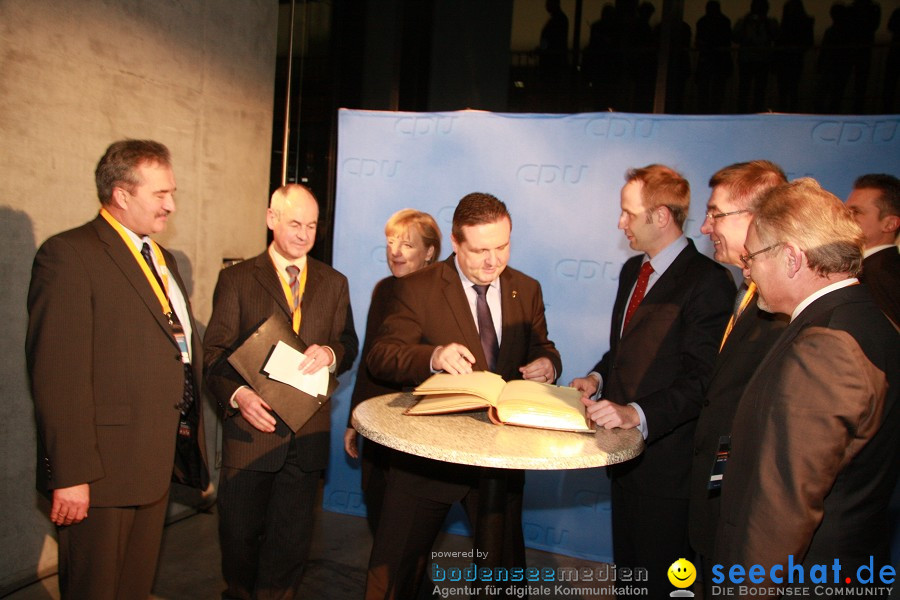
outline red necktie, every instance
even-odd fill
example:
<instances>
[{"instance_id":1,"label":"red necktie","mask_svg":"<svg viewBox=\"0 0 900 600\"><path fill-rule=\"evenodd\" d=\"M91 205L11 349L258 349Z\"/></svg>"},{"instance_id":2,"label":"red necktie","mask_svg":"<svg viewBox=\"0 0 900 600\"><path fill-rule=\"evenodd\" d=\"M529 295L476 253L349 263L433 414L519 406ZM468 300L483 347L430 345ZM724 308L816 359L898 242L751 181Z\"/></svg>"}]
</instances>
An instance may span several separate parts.
<instances>
[{"instance_id":1,"label":"red necktie","mask_svg":"<svg viewBox=\"0 0 900 600\"><path fill-rule=\"evenodd\" d=\"M628 305L624 319L622 331L624 331L637 308L643 299L647 288L650 275L653 271L653 267L648 260L642 264L638 278L632 295Z\"/></svg>"}]
</instances>

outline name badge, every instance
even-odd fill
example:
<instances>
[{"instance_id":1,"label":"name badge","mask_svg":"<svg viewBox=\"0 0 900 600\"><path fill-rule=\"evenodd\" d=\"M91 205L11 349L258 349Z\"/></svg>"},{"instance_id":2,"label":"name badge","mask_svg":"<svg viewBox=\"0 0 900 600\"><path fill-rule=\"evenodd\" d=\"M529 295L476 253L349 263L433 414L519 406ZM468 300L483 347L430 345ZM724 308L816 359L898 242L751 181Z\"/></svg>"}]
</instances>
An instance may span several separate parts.
<instances>
[{"instance_id":1,"label":"name badge","mask_svg":"<svg viewBox=\"0 0 900 600\"><path fill-rule=\"evenodd\" d=\"M709 490L717 490L721 488L722 483L724 476L727 462L730 452L730 445L731 439L729 435L719 437L719 443L717 453L713 463L709 480L707 486Z\"/></svg>"}]
</instances>

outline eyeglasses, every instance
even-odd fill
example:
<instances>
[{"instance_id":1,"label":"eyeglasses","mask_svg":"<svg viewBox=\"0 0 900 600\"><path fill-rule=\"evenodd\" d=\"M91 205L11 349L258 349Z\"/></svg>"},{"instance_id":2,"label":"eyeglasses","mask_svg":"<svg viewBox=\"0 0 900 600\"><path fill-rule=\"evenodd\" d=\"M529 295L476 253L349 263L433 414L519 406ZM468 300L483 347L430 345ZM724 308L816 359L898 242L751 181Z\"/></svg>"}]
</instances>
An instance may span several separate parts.
<instances>
[{"instance_id":1,"label":"eyeglasses","mask_svg":"<svg viewBox=\"0 0 900 600\"><path fill-rule=\"evenodd\" d=\"M742 255L739 257L745 269L749 269L753 259L757 256L770 250L782 244L782 242L778 242L758 251L744 255Z\"/></svg>"},{"instance_id":2,"label":"eyeglasses","mask_svg":"<svg viewBox=\"0 0 900 600\"><path fill-rule=\"evenodd\" d=\"M706 215L706 220L715 220L732 215L745 213L749 212L748 208L734 211L717 213L707 212Z\"/></svg>"}]
</instances>

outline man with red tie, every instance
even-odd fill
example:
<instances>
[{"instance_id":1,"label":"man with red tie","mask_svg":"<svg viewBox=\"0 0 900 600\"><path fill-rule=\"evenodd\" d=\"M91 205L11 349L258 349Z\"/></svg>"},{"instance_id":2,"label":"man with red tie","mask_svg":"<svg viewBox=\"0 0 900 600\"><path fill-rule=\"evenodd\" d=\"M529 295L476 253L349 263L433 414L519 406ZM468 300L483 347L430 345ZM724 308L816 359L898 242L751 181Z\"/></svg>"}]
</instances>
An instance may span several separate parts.
<instances>
[{"instance_id":1,"label":"man with red tie","mask_svg":"<svg viewBox=\"0 0 900 600\"><path fill-rule=\"evenodd\" d=\"M289 184L274 191L265 221L274 234L272 244L259 255L221 271L214 294L213 309L204 342L206 360L203 366L208 386L223 413L223 447L218 496L219 528L223 575L227 586L222 598L257 599L295 597L310 548L315 496L329 453L330 404L326 402L296 434L271 408L269 402L252 390L226 359L245 339L273 314L286 320L306 345L306 359L297 367L308 375L326 367L337 376L351 367L359 345L353 326L346 276L307 255L314 243L319 217L318 204L312 193L300 184Z\"/></svg>"},{"instance_id":2,"label":"man with red tie","mask_svg":"<svg viewBox=\"0 0 900 600\"><path fill-rule=\"evenodd\" d=\"M175 181L168 148L152 140L121 140L110 145L96 167L95 178L101 209L95 220L49 238L36 253L28 297L29 316L26 349L38 434L38 489L52 498L50 516L59 536L59 583L62 598L145 599L151 594L172 479L203 489L210 483L204 453L202 413L198 405L202 351L187 294L173 256L149 237L162 232L175 208Z\"/></svg>"},{"instance_id":3,"label":"man with red tie","mask_svg":"<svg viewBox=\"0 0 900 600\"><path fill-rule=\"evenodd\" d=\"M614 559L617 566L647 569L649 597L666 598L671 588L665 575L671 563L689 553L687 534L688 486L694 428L723 332L730 314L735 290L729 272L698 252L682 230L690 204L689 184L679 173L661 164L628 171L621 193L621 213L618 224L633 249L643 253L628 260L621 270L610 335L610 349L586 377L576 379L570 384L581 390L590 418L605 428L639 428L647 445L643 454L634 460L610 467Z\"/></svg>"}]
</instances>

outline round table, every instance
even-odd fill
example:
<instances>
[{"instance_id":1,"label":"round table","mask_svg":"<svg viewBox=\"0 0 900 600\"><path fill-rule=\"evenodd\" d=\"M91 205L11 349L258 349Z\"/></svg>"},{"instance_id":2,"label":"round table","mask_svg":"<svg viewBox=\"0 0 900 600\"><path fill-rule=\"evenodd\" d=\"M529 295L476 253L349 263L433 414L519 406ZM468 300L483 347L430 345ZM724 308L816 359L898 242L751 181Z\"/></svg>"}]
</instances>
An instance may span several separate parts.
<instances>
[{"instance_id":1,"label":"round table","mask_svg":"<svg viewBox=\"0 0 900 600\"><path fill-rule=\"evenodd\" d=\"M638 430L602 429L592 433L577 433L495 424L489 421L485 410L443 415L412 416L403 414L418 398L412 394L401 393L375 397L359 404L352 414L352 424L360 434L373 441L396 450L432 459L486 468L481 475L479 485L479 526L475 528L475 547L483 551L487 558L477 562L479 566L494 567L494 559L500 556L504 537L504 515L506 499L506 477L495 469L521 469L544 470L590 468L623 462L639 455L645 446ZM492 597L485 589L479 592L478 597Z\"/></svg>"}]
</instances>

